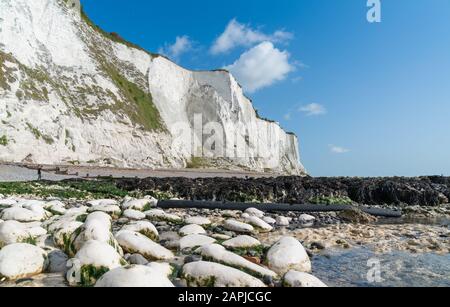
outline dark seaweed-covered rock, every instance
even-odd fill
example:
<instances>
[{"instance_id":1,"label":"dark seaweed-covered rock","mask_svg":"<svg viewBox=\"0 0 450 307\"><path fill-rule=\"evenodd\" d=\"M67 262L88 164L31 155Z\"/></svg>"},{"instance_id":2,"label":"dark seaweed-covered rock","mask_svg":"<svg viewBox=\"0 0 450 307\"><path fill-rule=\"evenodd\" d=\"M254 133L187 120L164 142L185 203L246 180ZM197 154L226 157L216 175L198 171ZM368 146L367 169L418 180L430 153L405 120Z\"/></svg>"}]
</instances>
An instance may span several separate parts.
<instances>
[{"instance_id":1,"label":"dark seaweed-covered rock","mask_svg":"<svg viewBox=\"0 0 450 307\"><path fill-rule=\"evenodd\" d=\"M128 191L138 190L161 199L175 197L192 200L251 202L300 203L319 203L332 204L339 203L346 204L350 202L372 205L405 205L434 206L449 202L450 196L450 178L434 176L410 178L399 177L385 178L346 178L342 177L330 178L296 177L261 178L256 179L220 178L201 178L197 179L179 178L118 179L116 183L119 188Z\"/></svg>"}]
</instances>

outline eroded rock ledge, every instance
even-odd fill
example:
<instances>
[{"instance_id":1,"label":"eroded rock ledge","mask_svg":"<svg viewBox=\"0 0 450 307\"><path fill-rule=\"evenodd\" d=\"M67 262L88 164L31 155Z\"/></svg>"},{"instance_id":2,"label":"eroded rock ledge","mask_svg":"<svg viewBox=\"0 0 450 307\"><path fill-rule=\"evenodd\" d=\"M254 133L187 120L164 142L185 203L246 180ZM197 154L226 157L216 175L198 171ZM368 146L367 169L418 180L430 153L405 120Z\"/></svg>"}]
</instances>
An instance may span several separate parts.
<instances>
[{"instance_id":1,"label":"eroded rock ledge","mask_svg":"<svg viewBox=\"0 0 450 307\"><path fill-rule=\"evenodd\" d=\"M421 206L434 206L449 203L450 195L450 177L431 176L427 177L406 178L402 177L384 178L328 178L294 177L265 178L253 179L221 178L206 178L198 179L176 178L121 179L116 181L117 187L129 191L139 190L144 192L159 191L161 196L172 197L178 197L183 199L221 201L294 203L341 204L394 205Z\"/></svg>"}]
</instances>

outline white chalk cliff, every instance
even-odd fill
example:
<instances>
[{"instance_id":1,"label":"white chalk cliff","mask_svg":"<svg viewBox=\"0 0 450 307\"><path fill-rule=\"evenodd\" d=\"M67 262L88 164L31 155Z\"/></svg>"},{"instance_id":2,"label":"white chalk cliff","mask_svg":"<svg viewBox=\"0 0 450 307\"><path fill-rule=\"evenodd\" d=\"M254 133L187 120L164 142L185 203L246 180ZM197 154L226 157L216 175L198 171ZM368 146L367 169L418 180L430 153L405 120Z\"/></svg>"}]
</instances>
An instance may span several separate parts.
<instances>
[{"instance_id":1,"label":"white chalk cliff","mask_svg":"<svg viewBox=\"0 0 450 307\"><path fill-rule=\"evenodd\" d=\"M241 88L231 74L225 71L194 72L184 69L164 57L147 52L113 34L103 32L77 9L79 3L73 0L0 0L0 162L25 162L43 164L61 164L74 163L128 167L205 167L260 170L269 170L291 174L304 174L304 169L300 162L297 137L284 131L277 123L259 118L250 100L245 97ZM214 121L220 126L207 126L202 135L195 128L200 113L203 125ZM209 145L202 158L192 158L203 153L199 149L202 140ZM244 152L237 152L240 147L236 140L244 140ZM216 139L223 131L224 141ZM179 127L184 127L183 135Z\"/></svg>"}]
</instances>

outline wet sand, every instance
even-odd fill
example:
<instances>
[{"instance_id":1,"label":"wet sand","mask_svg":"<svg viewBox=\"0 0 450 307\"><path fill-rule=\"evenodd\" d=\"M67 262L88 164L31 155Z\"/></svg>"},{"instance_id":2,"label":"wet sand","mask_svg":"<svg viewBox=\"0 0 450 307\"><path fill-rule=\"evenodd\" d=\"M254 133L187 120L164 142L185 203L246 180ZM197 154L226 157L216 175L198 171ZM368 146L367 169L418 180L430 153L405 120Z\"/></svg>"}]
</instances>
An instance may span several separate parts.
<instances>
[{"instance_id":1,"label":"wet sand","mask_svg":"<svg viewBox=\"0 0 450 307\"><path fill-rule=\"evenodd\" d=\"M71 166L65 165L57 166L43 165L43 179L54 181L73 178L89 178L102 177L125 178L145 178L149 177L158 178L176 178L180 177L185 178L213 178L217 177L228 178L244 178L248 177L259 178L279 176L277 174L269 173L263 173L228 170L204 169L132 169L105 167L83 166ZM26 165L0 164L0 182L13 181L32 181L37 179L36 165ZM57 167L61 171L56 173Z\"/></svg>"}]
</instances>

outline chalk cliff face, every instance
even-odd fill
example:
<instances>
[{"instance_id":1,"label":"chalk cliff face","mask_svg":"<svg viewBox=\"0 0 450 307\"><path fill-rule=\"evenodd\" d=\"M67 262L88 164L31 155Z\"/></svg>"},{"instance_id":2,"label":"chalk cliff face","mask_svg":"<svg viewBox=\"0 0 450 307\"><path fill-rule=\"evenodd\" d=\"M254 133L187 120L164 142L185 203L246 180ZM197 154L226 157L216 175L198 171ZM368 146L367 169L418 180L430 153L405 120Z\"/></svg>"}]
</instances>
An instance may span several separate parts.
<instances>
[{"instance_id":1,"label":"chalk cliff face","mask_svg":"<svg viewBox=\"0 0 450 307\"><path fill-rule=\"evenodd\" d=\"M78 10L79 3L73 0L0 0L0 161L48 164L61 164L74 163L128 167L206 167L259 170L270 170L292 174L304 174L304 169L300 162L297 137L282 130L278 124L258 118L250 100L246 98L236 80L227 71L193 72L180 67L164 57L149 53L113 34L103 32Z\"/></svg>"}]
</instances>

